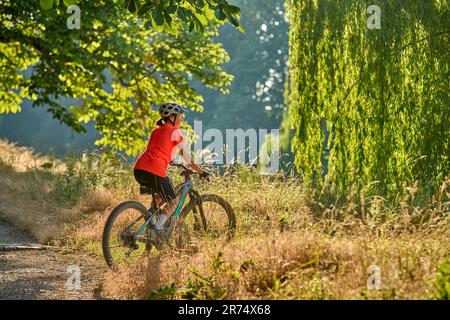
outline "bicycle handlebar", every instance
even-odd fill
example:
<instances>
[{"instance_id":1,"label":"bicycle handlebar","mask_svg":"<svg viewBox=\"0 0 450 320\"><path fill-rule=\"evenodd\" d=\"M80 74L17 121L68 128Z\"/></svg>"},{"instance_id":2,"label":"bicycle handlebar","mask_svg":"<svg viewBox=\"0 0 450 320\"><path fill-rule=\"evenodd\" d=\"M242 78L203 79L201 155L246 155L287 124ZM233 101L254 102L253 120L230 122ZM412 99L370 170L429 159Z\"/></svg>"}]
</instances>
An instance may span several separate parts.
<instances>
[{"instance_id":1,"label":"bicycle handlebar","mask_svg":"<svg viewBox=\"0 0 450 320\"><path fill-rule=\"evenodd\" d=\"M193 171L182 164L180 163L176 163L172 161L169 164L172 166L179 167L183 169L188 171L192 171L193 173L197 173Z\"/></svg>"},{"instance_id":2,"label":"bicycle handlebar","mask_svg":"<svg viewBox=\"0 0 450 320\"><path fill-rule=\"evenodd\" d=\"M188 168L182 164L180 163L176 163L172 161L169 164L172 166L178 167L183 169L183 172L181 172L181 175L185 176L185 179L189 179L189 176L193 174L197 174L201 179L203 177L199 173L192 170ZM208 178L205 179L209 180Z\"/></svg>"},{"instance_id":3,"label":"bicycle handlebar","mask_svg":"<svg viewBox=\"0 0 450 320\"><path fill-rule=\"evenodd\" d=\"M185 180L188 180L190 176L190 175L194 174L198 174L198 173L188 168L182 164L171 161L170 164L170 165L181 168L184 170L179 174L185 177Z\"/></svg>"}]
</instances>

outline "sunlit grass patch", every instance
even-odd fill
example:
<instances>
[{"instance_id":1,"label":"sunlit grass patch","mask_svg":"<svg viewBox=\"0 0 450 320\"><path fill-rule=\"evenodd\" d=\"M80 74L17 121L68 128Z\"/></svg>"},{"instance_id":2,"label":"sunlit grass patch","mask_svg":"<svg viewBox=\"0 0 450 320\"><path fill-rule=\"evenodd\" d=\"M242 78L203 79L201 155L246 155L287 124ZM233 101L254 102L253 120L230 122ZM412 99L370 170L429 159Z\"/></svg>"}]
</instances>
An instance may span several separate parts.
<instances>
[{"instance_id":1,"label":"sunlit grass patch","mask_svg":"<svg viewBox=\"0 0 450 320\"><path fill-rule=\"evenodd\" d=\"M419 186L409 187L404 198L399 198L397 203L389 203L381 196L357 196L339 197L306 188L296 178L283 176L263 177L249 167L241 166L220 175L211 168L214 173L211 182L195 180L195 186L200 193L215 193L229 201L236 215L237 233L231 242L223 243L209 237L198 237L183 251L172 246L146 254L141 250L133 263L119 263L117 270L106 273L102 293L105 297L141 299L399 299L444 298L448 280L444 261L450 251L448 240L450 236L450 180L446 180L431 199L417 197ZM2 163L0 167L0 214L34 235L39 241L97 257L99 264L105 264L101 246L103 229L107 218L114 207L124 200L135 199L149 206L151 197L138 194L138 185L134 180L131 166L116 160L102 159L100 155L93 154L62 160L51 160L2 142L0 146ZM381 269L381 289L373 290L367 288L368 269L373 264ZM176 170L170 169L175 184L181 180ZM30 164L14 164L17 158L29 160Z\"/></svg>"}]
</instances>

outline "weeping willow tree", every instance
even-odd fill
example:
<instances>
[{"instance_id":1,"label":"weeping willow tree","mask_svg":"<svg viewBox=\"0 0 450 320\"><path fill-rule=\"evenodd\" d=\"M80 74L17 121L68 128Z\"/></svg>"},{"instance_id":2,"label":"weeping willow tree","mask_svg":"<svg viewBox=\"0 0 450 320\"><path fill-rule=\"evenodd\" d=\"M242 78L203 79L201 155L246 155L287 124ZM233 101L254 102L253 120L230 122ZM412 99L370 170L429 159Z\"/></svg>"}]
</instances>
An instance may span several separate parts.
<instances>
[{"instance_id":1,"label":"weeping willow tree","mask_svg":"<svg viewBox=\"0 0 450 320\"><path fill-rule=\"evenodd\" d=\"M287 0L290 20L289 50L290 78L289 98L290 114L296 129L292 144L296 166L306 183L316 185L325 185L338 192L347 192L352 188L364 192L382 192L388 195L397 194L404 186L417 180L420 184L435 187L450 171L450 104L449 99L450 27L449 0L393 0L389 1L371 0ZM372 28L372 19L379 17L380 29ZM367 9L372 5L378 5L379 16Z\"/></svg>"}]
</instances>

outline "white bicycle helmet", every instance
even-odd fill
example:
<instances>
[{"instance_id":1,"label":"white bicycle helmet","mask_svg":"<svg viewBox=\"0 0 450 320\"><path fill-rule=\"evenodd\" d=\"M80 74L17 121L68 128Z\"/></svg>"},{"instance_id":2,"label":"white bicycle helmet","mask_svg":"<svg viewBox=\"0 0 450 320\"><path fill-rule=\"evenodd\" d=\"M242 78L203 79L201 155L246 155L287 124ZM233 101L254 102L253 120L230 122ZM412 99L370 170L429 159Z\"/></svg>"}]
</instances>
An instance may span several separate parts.
<instances>
[{"instance_id":1,"label":"white bicycle helmet","mask_svg":"<svg viewBox=\"0 0 450 320\"><path fill-rule=\"evenodd\" d=\"M181 106L177 103L173 102L167 102L169 103L164 103L160 105L159 109L159 113L162 119L169 116L173 114L178 115L178 114L182 114L187 110Z\"/></svg>"}]
</instances>

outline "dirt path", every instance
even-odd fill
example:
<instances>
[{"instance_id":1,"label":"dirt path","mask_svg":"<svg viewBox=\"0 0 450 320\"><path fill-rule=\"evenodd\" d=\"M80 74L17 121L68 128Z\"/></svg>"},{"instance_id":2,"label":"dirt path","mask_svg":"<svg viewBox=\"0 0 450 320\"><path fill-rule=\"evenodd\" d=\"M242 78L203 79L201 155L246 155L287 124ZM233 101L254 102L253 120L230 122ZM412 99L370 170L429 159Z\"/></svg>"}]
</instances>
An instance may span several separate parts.
<instances>
[{"instance_id":1,"label":"dirt path","mask_svg":"<svg viewBox=\"0 0 450 320\"><path fill-rule=\"evenodd\" d=\"M41 250L14 250L0 251L0 299L100 299L99 288L105 267L99 263L98 259L83 254L69 253L59 249L51 249ZM18 229L7 221L0 219L0 250L10 247L1 245L5 244L9 245L19 243L35 243L34 239L28 234ZM76 270L77 266L80 271L79 275L79 289L77 289ZM72 281L67 285L69 277Z\"/></svg>"}]
</instances>

